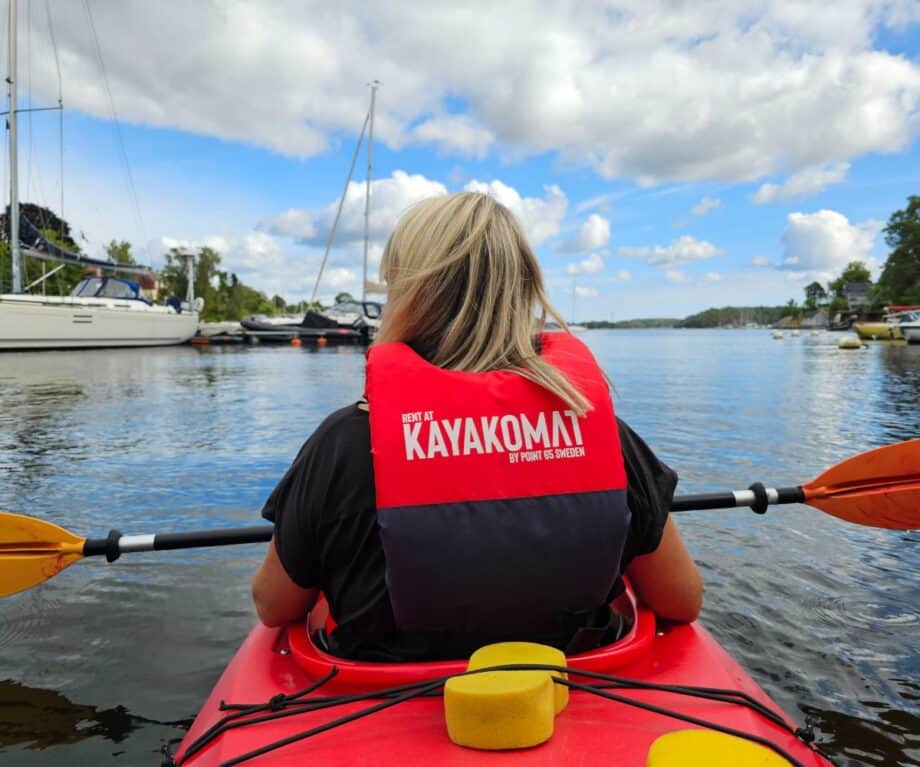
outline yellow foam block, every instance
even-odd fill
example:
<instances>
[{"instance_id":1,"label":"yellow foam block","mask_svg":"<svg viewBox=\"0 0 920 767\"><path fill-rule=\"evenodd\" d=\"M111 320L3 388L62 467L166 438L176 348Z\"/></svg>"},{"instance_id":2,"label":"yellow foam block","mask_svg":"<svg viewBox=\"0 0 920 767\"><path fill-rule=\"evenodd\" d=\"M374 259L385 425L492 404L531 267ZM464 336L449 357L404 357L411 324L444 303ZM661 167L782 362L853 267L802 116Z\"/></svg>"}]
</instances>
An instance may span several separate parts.
<instances>
[{"instance_id":1,"label":"yellow foam block","mask_svg":"<svg viewBox=\"0 0 920 767\"><path fill-rule=\"evenodd\" d=\"M650 748L647 756L646 767L789 767L789 762L771 750L758 744L733 736L709 730L682 730L669 733L656 739Z\"/></svg>"},{"instance_id":2,"label":"yellow foam block","mask_svg":"<svg viewBox=\"0 0 920 767\"><path fill-rule=\"evenodd\" d=\"M449 738L456 744L479 749L498 750L530 747L544 742L552 736L554 724L554 707L553 682L548 671L517 671L513 672L491 672L450 678L445 685L444 692L445 713Z\"/></svg>"},{"instance_id":3,"label":"yellow foam block","mask_svg":"<svg viewBox=\"0 0 920 767\"><path fill-rule=\"evenodd\" d=\"M568 703L568 688L553 683L553 677L565 677L565 673L537 670L478 673L449 679L444 688L445 712L449 736L454 743L473 748L496 750L523 748L540 744L552 737L555 717ZM527 664L565 666L566 660L562 652L552 647L526 642L508 642L484 646L472 655L468 664L469 671L514 664Z\"/></svg>"},{"instance_id":4,"label":"yellow foam block","mask_svg":"<svg viewBox=\"0 0 920 767\"><path fill-rule=\"evenodd\" d=\"M504 642L485 646L479 649L471 656L468 666L469 670L512 664L526 664L549 665L564 667L567 663L564 653L556 648L531 642ZM567 705L569 697L569 689L562 684L554 684L555 713L559 714ZM554 676L566 678L567 674L560 672L552 672Z\"/></svg>"}]
</instances>

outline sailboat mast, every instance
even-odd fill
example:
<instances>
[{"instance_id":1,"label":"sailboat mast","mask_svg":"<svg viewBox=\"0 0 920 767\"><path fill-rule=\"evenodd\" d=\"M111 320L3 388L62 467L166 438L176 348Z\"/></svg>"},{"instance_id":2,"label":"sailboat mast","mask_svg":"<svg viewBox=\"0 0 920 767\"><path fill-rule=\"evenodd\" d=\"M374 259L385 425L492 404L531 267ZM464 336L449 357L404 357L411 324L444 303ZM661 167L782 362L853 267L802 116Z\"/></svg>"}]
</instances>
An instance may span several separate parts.
<instances>
[{"instance_id":1,"label":"sailboat mast","mask_svg":"<svg viewBox=\"0 0 920 767\"><path fill-rule=\"evenodd\" d=\"M369 219L372 171L374 120L376 90L379 86L379 81L375 80L371 85L371 97L369 113L369 126L367 156L367 172L364 219L363 275L361 296L362 302L366 301L369 231Z\"/></svg>"},{"instance_id":2,"label":"sailboat mast","mask_svg":"<svg viewBox=\"0 0 920 767\"><path fill-rule=\"evenodd\" d=\"M9 127L10 177L10 247L12 267L12 292L17 293L22 292L21 259L19 237L18 163L17 126L17 112L18 108L17 83L17 0L10 0L9 11L9 62L8 91L9 113L8 117Z\"/></svg>"}]
</instances>

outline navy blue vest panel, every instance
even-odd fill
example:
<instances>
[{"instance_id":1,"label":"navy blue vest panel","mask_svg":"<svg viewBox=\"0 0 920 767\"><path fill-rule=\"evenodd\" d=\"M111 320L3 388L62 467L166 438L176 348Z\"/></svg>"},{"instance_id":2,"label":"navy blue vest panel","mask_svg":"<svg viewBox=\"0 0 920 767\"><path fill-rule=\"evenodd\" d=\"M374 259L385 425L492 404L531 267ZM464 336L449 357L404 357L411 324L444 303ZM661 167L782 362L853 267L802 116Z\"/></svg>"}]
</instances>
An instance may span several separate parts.
<instances>
[{"instance_id":1,"label":"navy blue vest panel","mask_svg":"<svg viewBox=\"0 0 920 767\"><path fill-rule=\"evenodd\" d=\"M462 633L487 637L492 641L532 638L562 631L573 623L574 616L602 607L620 573L620 563L630 521L625 490L607 490L560 495L458 502L378 509L378 517L387 564L387 582L397 625L404 631L416 633Z\"/></svg>"}]
</instances>

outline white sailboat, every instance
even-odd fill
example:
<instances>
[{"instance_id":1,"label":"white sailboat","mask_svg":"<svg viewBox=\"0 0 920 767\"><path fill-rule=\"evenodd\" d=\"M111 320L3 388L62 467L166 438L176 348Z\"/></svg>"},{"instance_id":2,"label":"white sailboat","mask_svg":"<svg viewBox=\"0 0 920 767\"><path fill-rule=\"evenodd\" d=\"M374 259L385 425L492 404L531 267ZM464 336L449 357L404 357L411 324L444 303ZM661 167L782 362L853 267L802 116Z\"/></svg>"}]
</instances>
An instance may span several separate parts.
<instances>
[{"instance_id":1,"label":"white sailboat","mask_svg":"<svg viewBox=\"0 0 920 767\"><path fill-rule=\"evenodd\" d=\"M69 296L49 296L28 293L56 270L30 285L22 287L22 256L76 264L107 270L117 274L146 273L148 268L116 264L70 253L48 242L28 220L20 217L18 194L17 93L17 0L10 0L9 21L9 74L8 78L10 177L9 241L12 266L12 293L0 294L0 350L174 345L183 343L195 334L203 301L194 299L189 258L189 289L185 303L173 298L165 305L155 305L143 296L137 283L131 280L112 276L92 276L80 282Z\"/></svg>"}]
</instances>

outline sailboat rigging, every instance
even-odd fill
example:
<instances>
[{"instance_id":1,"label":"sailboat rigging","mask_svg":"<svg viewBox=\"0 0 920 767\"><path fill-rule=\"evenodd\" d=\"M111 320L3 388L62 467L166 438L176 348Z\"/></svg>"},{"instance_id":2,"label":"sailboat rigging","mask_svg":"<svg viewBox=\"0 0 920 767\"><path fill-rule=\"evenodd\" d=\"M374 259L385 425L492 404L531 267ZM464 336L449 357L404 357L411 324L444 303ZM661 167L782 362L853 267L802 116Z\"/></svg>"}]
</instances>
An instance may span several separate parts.
<instances>
[{"instance_id":1,"label":"sailboat rigging","mask_svg":"<svg viewBox=\"0 0 920 767\"><path fill-rule=\"evenodd\" d=\"M302 318L289 316L275 317L256 315L242 319L241 324L248 335L263 341L285 342L295 338L305 341L316 341L342 343L370 343L379 327L383 308L380 303L367 300L367 292L382 292L379 286L367 281L369 246L371 187L373 160L373 137L376 94L381 82L375 80L370 85L371 91L370 105L362 126L352 157L348 174L329 233L319 271L312 290L310 302L315 306L319 288L333 243L359 154L366 133L368 137L367 152L367 176L365 190L362 294L360 301L352 299L339 302L322 311L309 307Z\"/></svg>"},{"instance_id":2,"label":"sailboat rigging","mask_svg":"<svg viewBox=\"0 0 920 767\"><path fill-rule=\"evenodd\" d=\"M173 296L163 305L155 305L142 293L138 282L120 277L102 276L101 269L118 274L152 275L152 270L146 266L122 264L88 257L68 250L50 241L20 210L18 184L18 114L27 111L18 109L17 36L17 0L9 0L8 123L10 181L9 240L13 292L0 295L0 349L35 349L169 345L186 342L196 331L203 300L194 298L191 257L187 261L189 290L184 302ZM88 267L90 272L73 290L69 296L51 296L32 294L27 291L48 278L55 269L23 288L23 256Z\"/></svg>"},{"instance_id":3,"label":"sailboat rigging","mask_svg":"<svg viewBox=\"0 0 920 767\"><path fill-rule=\"evenodd\" d=\"M311 303L315 303L318 291L338 226L345 200L354 172L357 159L366 134L368 135L367 154L367 171L365 187L362 280L362 288L361 299L362 303L366 301L369 286L372 292L381 292L380 287L367 281L369 246L371 192L373 169L373 153L374 121L377 91L381 84L379 80L375 80L370 83L371 92L370 105L359 135L351 161L349 170L327 241L317 277L311 295Z\"/></svg>"}]
</instances>

